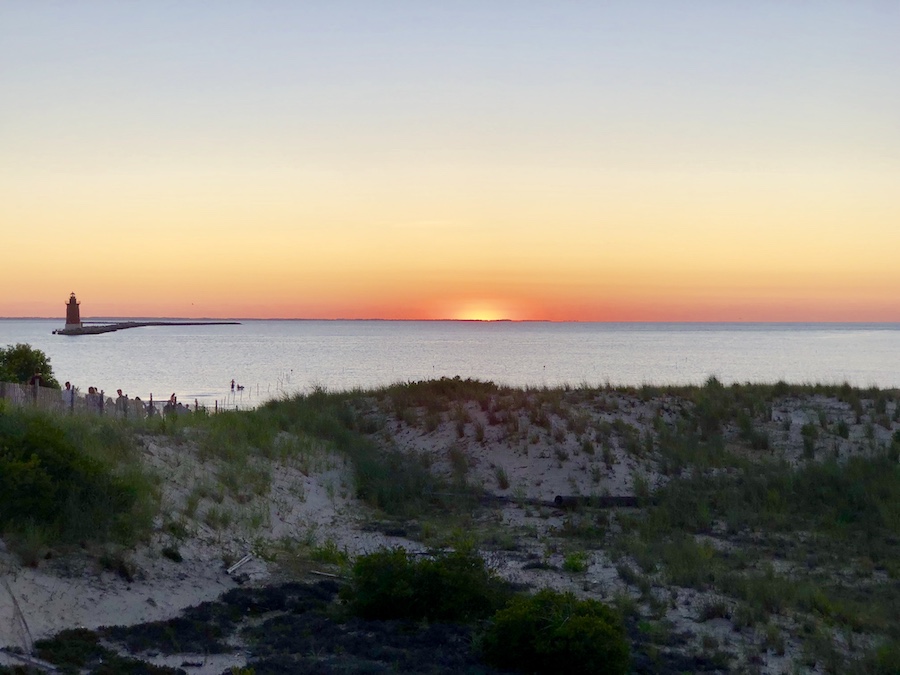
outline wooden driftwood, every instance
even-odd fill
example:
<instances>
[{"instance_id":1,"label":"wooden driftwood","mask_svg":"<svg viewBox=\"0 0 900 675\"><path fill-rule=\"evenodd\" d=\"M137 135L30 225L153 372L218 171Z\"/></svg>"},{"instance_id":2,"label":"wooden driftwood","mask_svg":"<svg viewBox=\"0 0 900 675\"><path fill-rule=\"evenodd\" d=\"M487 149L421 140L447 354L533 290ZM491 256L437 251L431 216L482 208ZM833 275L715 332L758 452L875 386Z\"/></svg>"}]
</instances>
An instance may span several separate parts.
<instances>
[{"instance_id":1,"label":"wooden driftwood","mask_svg":"<svg viewBox=\"0 0 900 675\"><path fill-rule=\"evenodd\" d=\"M247 554L242 558L227 569L226 572L229 576L230 575L253 558L253 554Z\"/></svg>"},{"instance_id":2,"label":"wooden driftwood","mask_svg":"<svg viewBox=\"0 0 900 675\"><path fill-rule=\"evenodd\" d=\"M656 503L656 499L652 497L638 497L631 495L622 496L556 495L552 501L530 498L518 498L502 495L483 493L477 497L482 505L497 504L519 504L531 506L566 509L570 510L582 507L599 508L638 508ZM465 497L472 495L452 493L436 493L442 496Z\"/></svg>"},{"instance_id":3,"label":"wooden driftwood","mask_svg":"<svg viewBox=\"0 0 900 675\"><path fill-rule=\"evenodd\" d=\"M17 660L30 668L25 672L37 671L39 672L52 673L60 672L57 667L50 663L23 653L18 653L7 648L0 648L0 652L9 659Z\"/></svg>"},{"instance_id":4,"label":"wooden driftwood","mask_svg":"<svg viewBox=\"0 0 900 675\"><path fill-rule=\"evenodd\" d=\"M588 496L580 495L572 496L556 495L553 501L555 507L570 510L581 507L604 508L637 508L652 503L651 498L639 498L635 496Z\"/></svg>"}]
</instances>

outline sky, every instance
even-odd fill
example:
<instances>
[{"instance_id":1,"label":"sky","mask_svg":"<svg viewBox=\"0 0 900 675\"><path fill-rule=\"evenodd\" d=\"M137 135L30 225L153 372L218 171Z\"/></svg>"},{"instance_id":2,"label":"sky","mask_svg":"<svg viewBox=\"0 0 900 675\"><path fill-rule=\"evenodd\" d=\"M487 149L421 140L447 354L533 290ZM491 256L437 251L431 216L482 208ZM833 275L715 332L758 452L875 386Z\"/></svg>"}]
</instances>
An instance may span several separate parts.
<instances>
[{"instance_id":1,"label":"sky","mask_svg":"<svg viewBox=\"0 0 900 675\"><path fill-rule=\"evenodd\" d=\"M0 316L60 316L71 291L79 296L83 316L564 320L599 321L900 321L900 1L609 1L269 1L0 0Z\"/></svg>"}]
</instances>

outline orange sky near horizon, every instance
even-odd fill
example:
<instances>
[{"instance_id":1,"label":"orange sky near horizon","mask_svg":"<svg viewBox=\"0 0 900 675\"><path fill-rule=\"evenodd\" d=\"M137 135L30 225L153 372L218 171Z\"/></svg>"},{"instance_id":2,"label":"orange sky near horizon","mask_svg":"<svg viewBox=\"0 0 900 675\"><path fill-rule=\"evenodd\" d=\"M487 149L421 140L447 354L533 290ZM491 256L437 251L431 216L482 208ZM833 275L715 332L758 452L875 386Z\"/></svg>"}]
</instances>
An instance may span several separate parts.
<instances>
[{"instance_id":1,"label":"orange sky near horizon","mask_svg":"<svg viewBox=\"0 0 900 675\"><path fill-rule=\"evenodd\" d=\"M240 3L213 9L190 3L161 10L100 0L75 8L14 1L0 7L0 64L0 89L15 106L0 106L0 317L62 317L69 292L77 293L85 317L480 319L576 321L900 321L900 85L897 80L899 8L889 5L806 7L771 3L726 7L701 2L675 9L669 4L543 7L500 0L489 7L464 1L438 10L400 1L375 13L366 3L347 0L328 8Z\"/></svg>"},{"instance_id":2,"label":"orange sky near horizon","mask_svg":"<svg viewBox=\"0 0 900 675\"><path fill-rule=\"evenodd\" d=\"M886 182L825 176L680 174L655 176L588 175L575 171L538 191L528 176L517 176L527 188L514 200L507 199L515 179L507 171L502 178L453 176L460 194L478 188L479 196L445 202L439 210L446 220L426 220L428 205L411 203L402 179L353 204L351 193L323 195L324 189L237 188L241 177L225 177L189 194L158 186L156 203L146 201L130 176L58 178L55 201L42 203L37 194L21 212L30 227L4 233L10 250L43 252L37 268L27 255L11 261L16 277L30 282L0 299L0 314L8 316L60 316L69 292L74 291L83 303L85 316L164 316L197 317L574 320L586 321L900 321L900 275L893 261L900 245L900 204ZM27 191L21 184L0 194L8 209ZM610 193L603 200L594 197L598 184ZM266 201L280 194L291 194L290 199Z\"/></svg>"}]
</instances>

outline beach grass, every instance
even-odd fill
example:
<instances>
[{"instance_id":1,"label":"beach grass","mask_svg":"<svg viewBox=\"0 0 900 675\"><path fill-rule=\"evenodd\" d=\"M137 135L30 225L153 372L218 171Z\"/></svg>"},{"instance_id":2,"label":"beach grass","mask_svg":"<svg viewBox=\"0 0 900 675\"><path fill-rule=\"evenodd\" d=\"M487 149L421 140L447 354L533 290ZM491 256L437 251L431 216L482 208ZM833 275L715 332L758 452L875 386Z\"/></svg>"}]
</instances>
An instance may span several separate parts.
<instances>
[{"instance_id":1,"label":"beach grass","mask_svg":"<svg viewBox=\"0 0 900 675\"><path fill-rule=\"evenodd\" d=\"M60 451L74 469L103 485L81 503L64 490L37 492L54 503L55 519L17 518L0 522L4 537L23 558L36 563L48 545L73 545L83 539L126 545L147 536L156 514L174 527L191 517L217 532L240 524L252 530L266 527L268 511L240 508L244 500L265 500L273 482L273 461L300 468L304 474L346 465L352 477L351 493L369 507L368 517L428 546L452 549L472 544L483 550L519 553L538 542L547 550L534 569L558 570L580 580L600 553L612 559L621 583L618 602L643 623L647 639L665 642L672 593L692 592L705 599L696 614L701 623L724 618L761 648L790 653L796 665L840 672L888 672L900 659L900 626L894 608L900 604L900 394L895 390L861 389L842 384L723 384L713 377L701 386L577 387L511 389L488 382L447 378L364 391L330 392L320 389L270 402L254 410L138 421L99 417L56 416L25 409L0 409L6 481L18 475L15 494L30 498L41 477L27 451L38 442ZM571 496L601 489L610 473L628 471L631 495L642 498L637 508L600 509L589 506L561 514L530 502L512 471L515 464L541 461L570 473ZM159 477L141 463L142 438L195 449L199 460L217 466L189 492L183 515L159 513ZM275 559L311 561L347 569L350 557L331 540L310 535L305 542L261 543L256 549ZM526 521L514 526L501 521L481 497L509 490ZM476 457L491 443L510 448L506 459L477 466ZM401 432L434 445L435 453L417 452L397 442ZM708 633L702 644L712 658L727 645ZM117 514L99 527L90 526L102 511ZM588 489L571 479L576 470L588 478ZM344 490L330 477L329 495ZM28 514L47 513L29 503Z\"/></svg>"}]
</instances>

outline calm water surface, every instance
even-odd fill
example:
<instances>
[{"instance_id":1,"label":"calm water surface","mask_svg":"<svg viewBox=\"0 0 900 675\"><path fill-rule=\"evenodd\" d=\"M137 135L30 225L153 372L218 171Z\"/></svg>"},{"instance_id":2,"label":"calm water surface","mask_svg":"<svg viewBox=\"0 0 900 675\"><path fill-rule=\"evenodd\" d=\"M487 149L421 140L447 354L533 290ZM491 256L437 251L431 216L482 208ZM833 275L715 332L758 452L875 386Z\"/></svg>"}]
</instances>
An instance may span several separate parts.
<instances>
[{"instance_id":1,"label":"calm water surface","mask_svg":"<svg viewBox=\"0 0 900 675\"><path fill-rule=\"evenodd\" d=\"M62 327L62 320L0 320L0 346L24 341L47 353L59 381L69 380L85 391L91 384L111 393L120 387L130 396L166 398L175 391L181 401L212 405L216 401L245 406L319 385L331 390L377 387L397 382L459 375L516 386L627 384L699 384L712 374L724 382L847 382L859 386L900 387L900 324L663 324L339 321L245 321L236 326L192 326L146 327L93 336L56 336L51 330ZM230 380L245 385L244 392L230 394Z\"/></svg>"}]
</instances>

